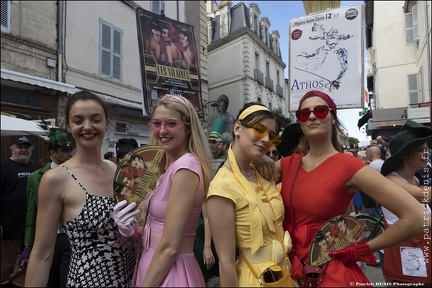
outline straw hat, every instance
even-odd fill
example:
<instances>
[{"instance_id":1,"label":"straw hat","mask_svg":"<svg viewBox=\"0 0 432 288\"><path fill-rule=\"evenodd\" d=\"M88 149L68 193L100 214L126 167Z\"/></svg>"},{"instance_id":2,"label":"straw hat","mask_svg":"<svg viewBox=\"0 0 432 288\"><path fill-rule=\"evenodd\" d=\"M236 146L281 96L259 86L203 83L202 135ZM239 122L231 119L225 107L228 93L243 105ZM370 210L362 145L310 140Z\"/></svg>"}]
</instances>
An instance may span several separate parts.
<instances>
[{"instance_id":1,"label":"straw hat","mask_svg":"<svg viewBox=\"0 0 432 288\"><path fill-rule=\"evenodd\" d=\"M385 176L395 170L401 161L403 156L413 149L431 140L431 128L417 123L413 121L408 119L397 135L389 142L389 148L392 156L385 161L381 169L381 173Z\"/></svg>"}]
</instances>

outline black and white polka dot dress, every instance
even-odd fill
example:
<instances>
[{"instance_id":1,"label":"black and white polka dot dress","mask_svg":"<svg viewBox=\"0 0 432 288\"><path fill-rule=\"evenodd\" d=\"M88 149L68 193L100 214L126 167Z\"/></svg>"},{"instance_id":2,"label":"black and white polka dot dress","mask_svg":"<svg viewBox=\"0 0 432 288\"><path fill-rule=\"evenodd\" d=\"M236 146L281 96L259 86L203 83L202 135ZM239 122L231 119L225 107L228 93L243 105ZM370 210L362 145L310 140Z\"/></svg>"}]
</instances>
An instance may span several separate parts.
<instances>
[{"instance_id":1,"label":"black and white polka dot dress","mask_svg":"<svg viewBox=\"0 0 432 288\"><path fill-rule=\"evenodd\" d=\"M67 287L130 287L134 264L134 260L133 249L127 245L121 245L117 239L118 229L111 215L115 202L113 198L103 197L90 194L87 191L67 167L65 167L68 172L78 183L86 194L86 202L81 212L77 218L72 221L63 222L68 237L71 243L72 252L68 277L67 278Z\"/></svg>"}]
</instances>

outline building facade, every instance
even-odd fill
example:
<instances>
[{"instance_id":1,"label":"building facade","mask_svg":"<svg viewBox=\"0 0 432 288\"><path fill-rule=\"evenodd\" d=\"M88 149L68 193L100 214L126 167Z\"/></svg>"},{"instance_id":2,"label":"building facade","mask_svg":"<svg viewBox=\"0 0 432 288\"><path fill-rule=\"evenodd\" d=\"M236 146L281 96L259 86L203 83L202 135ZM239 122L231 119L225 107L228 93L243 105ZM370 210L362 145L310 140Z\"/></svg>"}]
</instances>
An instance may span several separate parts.
<instances>
[{"instance_id":1,"label":"building facade","mask_svg":"<svg viewBox=\"0 0 432 288\"><path fill-rule=\"evenodd\" d=\"M57 27L59 8L55 1L34 2L30 1L1 1L1 109L2 113L29 120L50 119L56 119L59 111L59 99L70 93L75 93L75 86L64 83L61 78L62 74L58 67L58 58L61 51L60 42L56 40L61 36L61 32ZM35 136L27 136L35 146L31 159L37 163L40 159L48 156L47 148L42 139ZM9 158L10 154L9 148L13 142L13 137L2 137L1 146L1 160Z\"/></svg>"},{"instance_id":2,"label":"building facade","mask_svg":"<svg viewBox=\"0 0 432 288\"><path fill-rule=\"evenodd\" d=\"M149 130L147 123L150 117L142 113L141 73L135 8L139 7L194 26L200 69L201 90L204 101L208 101L207 40L206 1L111 1L107 2L89 1L1 1L2 20L1 25L1 66L2 112L11 113L30 120L53 119L53 124L59 126L64 122L63 111L67 96L81 90L91 90L111 105L110 122L109 129L102 147L102 153L113 150L118 139L123 138L135 138L140 145L149 143ZM38 142L42 148L35 149L34 160L48 154L42 140L35 137L32 142ZM2 141L2 159L9 157L10 137L2 137L8 141ZM207 125L203 118L203 127Z\"/></svg>"},{"instance_id":3,"label":"building facade","mask_svg":"<svg viewBox=\"0 0 432 288\"><path fill-rule=\"evenodd\" d=\"M431 44L431 12L430 1L366 1L366 42L368 53L367 85L369 93L370 112L364 116L364 121L360 125L367 122L367 132L374 139L380 135L388 139L397 133L408 118L418 122L430 126L431 118L431 84L431 62L430 58Z\"/></svg>"},{"instance_id":4,"label":"building facade","mask_svg":"<svg viewBox=\"0 0 432 288\"><path fill-rule=\"evenodd\" d=\"M213 103L221 94L228 95L229 101L228 112L235 117L246 102L258 102L267 106L270 110L281 109L283 115L288 115L287 93L285 88L284 70L286 65L282 60L280 48L280 36L277 30L270 31L271 23L268 17L260 17L261 12L258 5L253 3L248 7L242 2L232 6L231 1L223 1L218 5L213 1L207 1L208 31L208 67L212 67L208 70L209 92L209 103ZM209 104L209 126L211 126L211 119L214 114Z\"/></svg>"},{"instance_id":5,"label":"building facade","mask_svg":"<svg viewBox=\"0 0 432 288\"><path fill-rule=\"evenodd\" d=\"M194 26L195 37L203 47L207 46L205 37L201 37L201 30L205 31L205 25L204 18L196 15L204 16L205 6L203 1L193 3L186 1L114 1L108 2L88 1L82 2L68 1L65 17L67 21L65 28L66 38L66 54L65 58L68 66L65 72L67 82L79 88L93 91L113 106L113 116L107 136L106 150L111 150L119 138L135 138L139 145L148 144L150 133L148 122L150 115L142 115L141 73L137 34L135 8L138 6L153 13L162 14L169 18L190 24ZM202 52L199 56L199 63L205 67L206 55ZM202 83L204 100L207 93L206 82ZM205 69L200 69L202 79L207 78ZM104 57L107 57L113 61L104 61ZM199 51L204 51L198 47Z\"/></svg>"}]
</instances>

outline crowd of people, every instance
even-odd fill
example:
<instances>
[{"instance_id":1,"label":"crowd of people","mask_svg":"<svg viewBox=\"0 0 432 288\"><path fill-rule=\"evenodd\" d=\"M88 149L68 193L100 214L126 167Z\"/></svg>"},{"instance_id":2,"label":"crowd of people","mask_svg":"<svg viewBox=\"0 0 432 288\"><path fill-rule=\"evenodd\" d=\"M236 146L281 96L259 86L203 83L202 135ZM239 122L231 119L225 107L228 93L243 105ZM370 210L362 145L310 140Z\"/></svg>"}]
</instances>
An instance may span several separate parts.
<instances>
[{"instance_id":1,"label":"crowd of people","mask_svg":"<svg viewBox=\"0 0 432 288\"><path fill-rule=\"evenodd\" d=\"M147 199L141 203L122 201L116 203L113 194L113 181L116 167L129 152L139 146L135 139L124 139L118 143L116 152L101 152L109 122L108 108L99 97L89 91L81 91L67 98L63 128L51 131L47 145L51 160L42 168L30 161L33 145L27 137L17 137L11 147L11 158L1 164L1 282L7 283L17 260L27 264L25 286L36 287L90 286L95 287L174 287L237 287L241 286L258 287L266 281L280 283L284 286L309 285L323 287L363 286L372 285L358 264L359 260L374 265L377 260L373 253L379 251L384 276L388 282L431 284L430 259L426 249L430 231L430 189L416 176L419 170L429 169L431 128L409 120L387 144L381 137L366 150L364 160L344 152L339 140L342 124L339 120L336 105L328 95L319 91L309 91L301 98L296 115L298 122L288 125L281 134L280 119L262 103L246 103L233 120L220 119L222 129L213 129L207 137L192 103L183 96L168 94L160 98L152 111L150 145L160 145L164 153L156 170L156 185ZM385 218L385 231L373 239L357 239L344 218L357 192L368 205L368 214ZM153 26L155 40L162 33L168 43L160 51L163 61L177 61L174 51L176 36L185 44L185 33L176 35L171 25ZM329 260L320 266L311 265L309 255L312 242L318 245L319 257ZM322 226L333 218L324 232Z\"/></svg>"}]
</instances>

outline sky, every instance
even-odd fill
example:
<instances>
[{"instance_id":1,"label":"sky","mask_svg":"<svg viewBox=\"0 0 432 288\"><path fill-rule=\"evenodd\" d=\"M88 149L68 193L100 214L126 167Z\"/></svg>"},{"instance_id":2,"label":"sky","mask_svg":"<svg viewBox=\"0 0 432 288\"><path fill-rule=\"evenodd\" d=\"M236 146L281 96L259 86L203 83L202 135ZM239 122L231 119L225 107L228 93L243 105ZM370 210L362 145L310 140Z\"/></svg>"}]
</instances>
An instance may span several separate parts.
<instances>
[{"instance_id":1,"label":"sky","mask_svg":"<svg viewBox=\"0 0 432 288\"><path fill-rule=\"evenodd\" d=\"M258 5L261 12L260 17L267 17L271 24L269 31L278 30L280 37L280 48L283 62L287 65L284 72L285 78L288 78L288 62L289 20L305 16L306 16L302 1L243 1L248 8L250 3L255 3ZM359 130L357 123L360 117L359 112L363 109L359 108L357 109L342 109L338 110L338 116L342 123L348 131L350 137L356 138L360 141L369 141L371 140L370 136L366 136L365 125ZM340 7L344 7L357 6L365 3L363 1L340 1ZM233 6L242 1L233 1ZM367 53L365 53L365 57L367 57Z\"/></svg>"}]
</instances>

